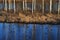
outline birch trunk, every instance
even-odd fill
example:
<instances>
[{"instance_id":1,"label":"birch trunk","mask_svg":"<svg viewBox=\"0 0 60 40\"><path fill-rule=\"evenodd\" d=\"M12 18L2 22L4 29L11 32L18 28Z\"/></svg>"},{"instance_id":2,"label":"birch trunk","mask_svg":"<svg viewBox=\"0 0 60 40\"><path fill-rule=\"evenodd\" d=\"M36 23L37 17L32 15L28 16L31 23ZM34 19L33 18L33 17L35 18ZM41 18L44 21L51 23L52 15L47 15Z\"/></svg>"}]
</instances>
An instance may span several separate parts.
<instances>
[{"instance_id":1,"label":"birch trunk","mask_svg":"<svg viewBox=\"0 0 60 40\"><path fill-rule=\"evenodd\" d=\"M58 17L60 13L60 11L59 13L60 9L60 0L59 0L58 5Z\"/></svg>"},{"instance_id":2,"label":"birch trunk","mask_svg":"<svg viewBox=\"0 0 60 40\"><path fill-rule=\"evenodd\" d=\"M36 10L36 0L34 0L34 10Z\"/></svg>"},{"instance_id":3,"label":"birch trunk","mask_svg":"<svg viewBox=\"0 0 60 40\"><path fill-rule=\"evenodd\" d=\"M23 1L23 12L24 10L24 3L25 5L24 0Z\"/></svg>"},{"instance_id":4,"label":"birch trunk","mask_svg":"<svg viewBox=\"0 0 60 40\"><path fill-rule=\"evenodd\" d=\"M4 8L7 12L7 0L5 0L5 8Z\"/></svg>"},{"instance_id":5,"label":"birch trunk","mask_svg":"<svg viewBox=\"0 0 60 40\"><path fill-rule=\"evenodd\" d=\"M27 8L27 0L25 0L25 11Z\"/></svg>"},{"instance_id":6,"label":"birch trunk","mask_svg":"<svg viewBox=\"0 0 60 40\"><path fill-rule=\"evenodd\" d=\"M33 15L34 7L34 2L33 4L34 0L32 0L32 13Z\"/></svg>"},{"instance_id":7,"label":"birch trunk","mask_svg":"<svg viewBox=\"0 0 60 40\"><path fill-rule=\"evenodd\" d=\"M52 10L52 0L50 0L50 14Z\"/></svg>"},{"instance_id":8,"label":"birch trunk","mask_svg":"<svg viewBox=\"0 0 60 40\"><path fill-rule=\"evenodd\" d=\"M14 14L16 10L15 9L15 0L14 1Z\"/></svg>"},{"instance_id":9,"label":"birch trunk","mask_svg":"<svg viewBox=\"0 0 60 40\"><path fill-rule=\"evenodd\" d=\"M9 11L11 7L10 3L11 5L11 0L8 1L9 5Z\"/></svg>"},{"instance_id":10,"label":"birch trunk","mask_svg":"<svg viewBox=\"0 0 60 40\"><path fill-rule=\"evenodd\" d=\"M44 0L42 0L42 12L44 15Z\"/></svg>"}]
</instances>

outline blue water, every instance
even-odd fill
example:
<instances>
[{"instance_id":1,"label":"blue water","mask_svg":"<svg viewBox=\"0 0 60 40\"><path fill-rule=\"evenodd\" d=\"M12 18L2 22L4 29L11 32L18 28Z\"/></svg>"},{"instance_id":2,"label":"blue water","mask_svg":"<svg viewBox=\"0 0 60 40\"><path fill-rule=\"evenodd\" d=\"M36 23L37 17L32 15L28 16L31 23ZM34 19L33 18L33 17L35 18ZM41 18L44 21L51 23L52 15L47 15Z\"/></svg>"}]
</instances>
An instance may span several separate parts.
<instances>
[{"instance_id":1,"label":"blue water","mask_svg":"<svg viewBox=\"0 0 60 40\"><path fill-rule=\"evenodd\" d=\"M60 25L48 25L48 24L45 24L45 25L40 25L40 24L17 24L17 23L11 23L11 24L10 23L0 23L0 40L33 40L34 38L35 40L49 40L50 39L50 40L58 40L59 39L60 40L60 31L59 30L60 30ZM58 32L59 31L59 32Z\"/></svg>"}]
</instances>

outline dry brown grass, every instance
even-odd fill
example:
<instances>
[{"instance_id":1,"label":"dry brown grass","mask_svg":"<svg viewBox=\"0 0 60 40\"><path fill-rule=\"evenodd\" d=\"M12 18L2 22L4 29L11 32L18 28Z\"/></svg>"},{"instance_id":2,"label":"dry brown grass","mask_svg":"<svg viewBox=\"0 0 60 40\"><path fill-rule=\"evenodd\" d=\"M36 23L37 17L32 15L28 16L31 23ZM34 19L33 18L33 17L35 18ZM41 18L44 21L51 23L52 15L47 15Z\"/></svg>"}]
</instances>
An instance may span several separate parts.
<instances>
[{"instance_id":1,"label":"dry brown grass","mask_svg":"<svg viewBox=\"0 0 60 40\"><path fill-rule=\"evenodd\" d=\"M60 21L60 14L59 16L55 14L50 13L52 14L47 13L44 15L41 13L36 12L38 13L34 13L34 14L33 16L30 12L30 15L25 15L25 14L20 12L19 15L11 13L8 13L8 16L6 17L7 14L6 14L2 16L0 16L0 21L4 21L3 22L7 19L7 22L38 22L42 23L49 22L55 22L53 23L58 22ZM4 13L5 13L5 12L4 11Z\"/></svg>"}]
</instances>

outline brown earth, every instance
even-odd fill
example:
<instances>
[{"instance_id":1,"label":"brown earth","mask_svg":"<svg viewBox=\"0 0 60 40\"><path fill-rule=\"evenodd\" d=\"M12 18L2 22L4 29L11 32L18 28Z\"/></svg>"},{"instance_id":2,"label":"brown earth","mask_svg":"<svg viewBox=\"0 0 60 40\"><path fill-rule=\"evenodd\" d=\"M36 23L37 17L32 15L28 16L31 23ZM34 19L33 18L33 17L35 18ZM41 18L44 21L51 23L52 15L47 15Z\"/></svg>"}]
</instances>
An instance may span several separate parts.
<instances>
[{"instance_id":1,"label":"brown earth","mask_svg":"<svg viewBox=\"0 0 60 40\"><path fill-rule=\"evenodd\" d=\"M2 11L4 12L3 13L0 17L0 23L1 21L3 22L7 21L5 22L28 22L26 23L30 22L34 22L45 23L51 22L55 23L60 22L60 15L50 13L46 13L44 16L43 14L36 12L38 13L34 13L33 16L31 13L27 15L21 12L19 12L19 16L16 12L16 14L12 13L8 13L8 14L7 16L7 12Z\"/></svg>"}]
</instances>

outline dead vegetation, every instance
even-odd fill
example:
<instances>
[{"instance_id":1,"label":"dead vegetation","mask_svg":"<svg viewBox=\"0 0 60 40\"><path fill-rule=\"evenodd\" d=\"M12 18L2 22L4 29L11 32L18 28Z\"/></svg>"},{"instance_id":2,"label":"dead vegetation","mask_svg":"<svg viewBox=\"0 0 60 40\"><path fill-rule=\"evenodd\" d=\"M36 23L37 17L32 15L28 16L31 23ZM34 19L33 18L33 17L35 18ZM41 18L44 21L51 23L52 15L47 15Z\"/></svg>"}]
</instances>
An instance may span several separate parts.
<instances>
[{"instance_id":1,"label":"dead vegetation","mask_svg":"<svg viewBox=\"0 0 60 40\"><path fill-rule=\"evenodd\" d=\"M15 13L17 14L12 13L8 13L8 16L7 13L6 15L4 11L1 17L0 15L0 23L1 21L5 22L3 21L10 22L28 22L26 23L31 22L35 22L46 23L50 22L55 23L60 22L60 14L59 16L56 14L51 14L53 13L49 14L51 13L47 13L44 15L41 13L36 12L38 13L34 13L34 14L33 16L31 12L30 15L27 15L21 12L18 13L20 14Z\"/></svg>"}]
</instances>

